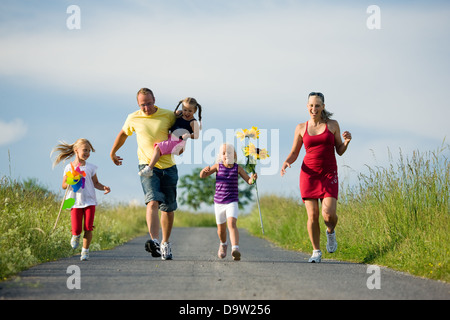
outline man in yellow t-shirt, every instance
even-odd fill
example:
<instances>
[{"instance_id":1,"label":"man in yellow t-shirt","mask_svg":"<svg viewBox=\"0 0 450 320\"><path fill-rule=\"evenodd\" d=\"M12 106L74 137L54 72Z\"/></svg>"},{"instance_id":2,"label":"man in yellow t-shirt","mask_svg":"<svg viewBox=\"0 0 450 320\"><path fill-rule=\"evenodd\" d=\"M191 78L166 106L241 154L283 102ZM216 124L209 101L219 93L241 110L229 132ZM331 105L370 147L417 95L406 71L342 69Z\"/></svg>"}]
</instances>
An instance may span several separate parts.
<instances>
[{"instance_id":1,"label":"man in yellow t-shirt","mask_svg":"<svg viewBox=\"0 0 450 320\"><path fill-rule=\"evenodd\" d=\"M161 256L163 260L168 260L172 259L171 247L169 241L174 218L174 212L177 208L176 195L176 187L178 179L178 172L172 155L163 155L156 164L154 170L154 174L150 177L141 176L141 182L145 196L147 225L151 239L145 243L145 248L155 257ZM168 139L168 133L175 121L175 114L171 111L155 106L155 100L152 90L145 88L141 88L137 94L137 99L140 110L129 114L124 124L115 141L110 154L112 161L119 166L122 164L123 159L115 154L123 145L128 137L135 133L138 147L139 170L143 169L150 162L153 152L154 144ZM159 244L159 231L160 223L162 228L162 236L161 247ZM158 210L161 209L161 222L159 219Z\"/></svg>"}]
</instances>

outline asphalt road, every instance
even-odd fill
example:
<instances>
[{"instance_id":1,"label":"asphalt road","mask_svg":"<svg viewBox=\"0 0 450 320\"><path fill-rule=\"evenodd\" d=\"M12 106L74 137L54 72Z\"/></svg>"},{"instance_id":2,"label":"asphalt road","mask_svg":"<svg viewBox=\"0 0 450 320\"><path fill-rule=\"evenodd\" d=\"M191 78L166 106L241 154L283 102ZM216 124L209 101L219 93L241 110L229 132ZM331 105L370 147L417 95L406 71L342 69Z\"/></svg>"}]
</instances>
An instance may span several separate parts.
<instances>
[{"instance_id":1,"label":"asphalt road","mask_svg":"<svg viewBox=\"0 0 450 320\"><path fill-rule=\"evenodd\" d=\"M240 230L242 259L238 261L233 261L230 254L222 261L217 257L218 242L215 228L174 228L171 239L174 259L170 261L163 261L159 258L153 258L144 249L145 237L137 238L112 250L92 252L89 261L81 262L78 254L72 257L39 265L21 273L16 279L0 283L0 299L142 299L159 300L163 299L180 300L258 300L327 299L450 299L450 284L420 278L383 268L373 271L366 265L324 259L320 264L307 263L309 255L281 249L265 240L250 236L245 230ZM370 287L379 284L379 289Z\"/></svg>"}]
</instances>

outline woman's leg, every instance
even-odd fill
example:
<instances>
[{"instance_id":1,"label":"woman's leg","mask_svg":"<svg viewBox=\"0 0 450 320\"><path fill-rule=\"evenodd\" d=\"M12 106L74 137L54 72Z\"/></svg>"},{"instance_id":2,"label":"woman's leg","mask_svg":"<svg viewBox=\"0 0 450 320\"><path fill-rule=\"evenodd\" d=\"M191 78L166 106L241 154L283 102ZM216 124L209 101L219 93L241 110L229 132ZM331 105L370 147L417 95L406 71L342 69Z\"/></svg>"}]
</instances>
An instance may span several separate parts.
<instances>
[{"instance_id":1,"label":"woman's leg","mask_svg":"<svg viewBox=\"0 0 450 320\"><path fill-rule=\"evenodd\" d=\"M314 250L320 250L320 236L319 213L319 208L318 199L305 199L304 201L308 216L307 227L310 239Z\"/></svg>"},{"instance_id":2,"label":"woman's leg","mask_svg":"<svg viewBox=\"0 0 450 320\"><path fill-rule=\"evenodd\" d=\"M325 225L326 225L328 229L328 233L333 233L338 221L338 217L336 211L337 204L337 200L335 198L329 197L328 198L324 198L322 202L322 215L324 219Z\"/></svg>"}]
</instances>

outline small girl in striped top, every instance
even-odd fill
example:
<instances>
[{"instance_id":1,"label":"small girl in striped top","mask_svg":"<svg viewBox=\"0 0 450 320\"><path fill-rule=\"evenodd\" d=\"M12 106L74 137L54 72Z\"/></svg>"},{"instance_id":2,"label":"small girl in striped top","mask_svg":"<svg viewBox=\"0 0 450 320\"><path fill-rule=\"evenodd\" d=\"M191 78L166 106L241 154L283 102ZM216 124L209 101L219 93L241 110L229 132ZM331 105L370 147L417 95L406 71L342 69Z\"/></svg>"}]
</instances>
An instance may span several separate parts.
<instances>
[{"instance_id":1,"label":"small girl in striped top","mask_svg":"<svg viewBox=\"0 0 450 320\"><path fill-rule=\"evenodd\" d=\"M200 178L205 178L216 172L216 189L214 198L216 221L218 229L218 234L220 242L218 256L222 259L226 257L227 249L227 224L230 236L230 241L232 245L232 256L234 260L240 260L241 254L239 250L239 236L238 229L236 224L238 215L238 174L250 185L257 179L256 173L249 176L242 167L237 164L237 156L234 147L229 144L223 144L220 149L218 158L218 162L211 167L207 165L200 173Z\"/></svg>"}]
</instances>

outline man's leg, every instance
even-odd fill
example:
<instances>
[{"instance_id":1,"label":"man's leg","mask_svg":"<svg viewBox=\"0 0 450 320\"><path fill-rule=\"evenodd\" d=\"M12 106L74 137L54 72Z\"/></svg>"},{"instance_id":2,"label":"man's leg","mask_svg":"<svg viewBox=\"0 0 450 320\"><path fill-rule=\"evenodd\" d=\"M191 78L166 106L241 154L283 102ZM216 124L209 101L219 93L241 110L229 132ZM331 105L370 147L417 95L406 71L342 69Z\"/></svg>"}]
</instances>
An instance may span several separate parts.
<instances>
[{"instance_id":1,"label":"man's leg","mask_svg":"<svg viewBox=\"0 0 450 320\"><path fill-rule=\"evenodd\" d=\"M165 212L161 211L161 219L162 235L162 239L161 243L169 242L169 240L171 233L173 225L174 219L174 212Z\"/></svg>"},{"instance_id":2,"label":"man's leg","mask_svg":"<svg viewBox=\"0 0 450 320\"><path fill-rule=\"evenodd\" d=\"M177 194L176 189L178 178L178 172L175 165L171 167L163 170L163 174L160 181L160 189L164 196L164 201L160 204L161 216L162 235L161 248L161 256L162 260L172 260L171 245L169 241L173 225L174 219L174 212L177 208L177 204L176 200Z\"/></svg>"},{"instance_id":3,"label":"man's leg","mask_svg":"<svg viewBox=\"0 0 450 320\"><path fill-rule=\"evenodd\" d=\"M159 205L158 201L150 201L147 205L146 214L146 218L148 229L151 239L158 239L159 241L159 234L160 224L158 212Z\"/></svg>"}]
</instances>

